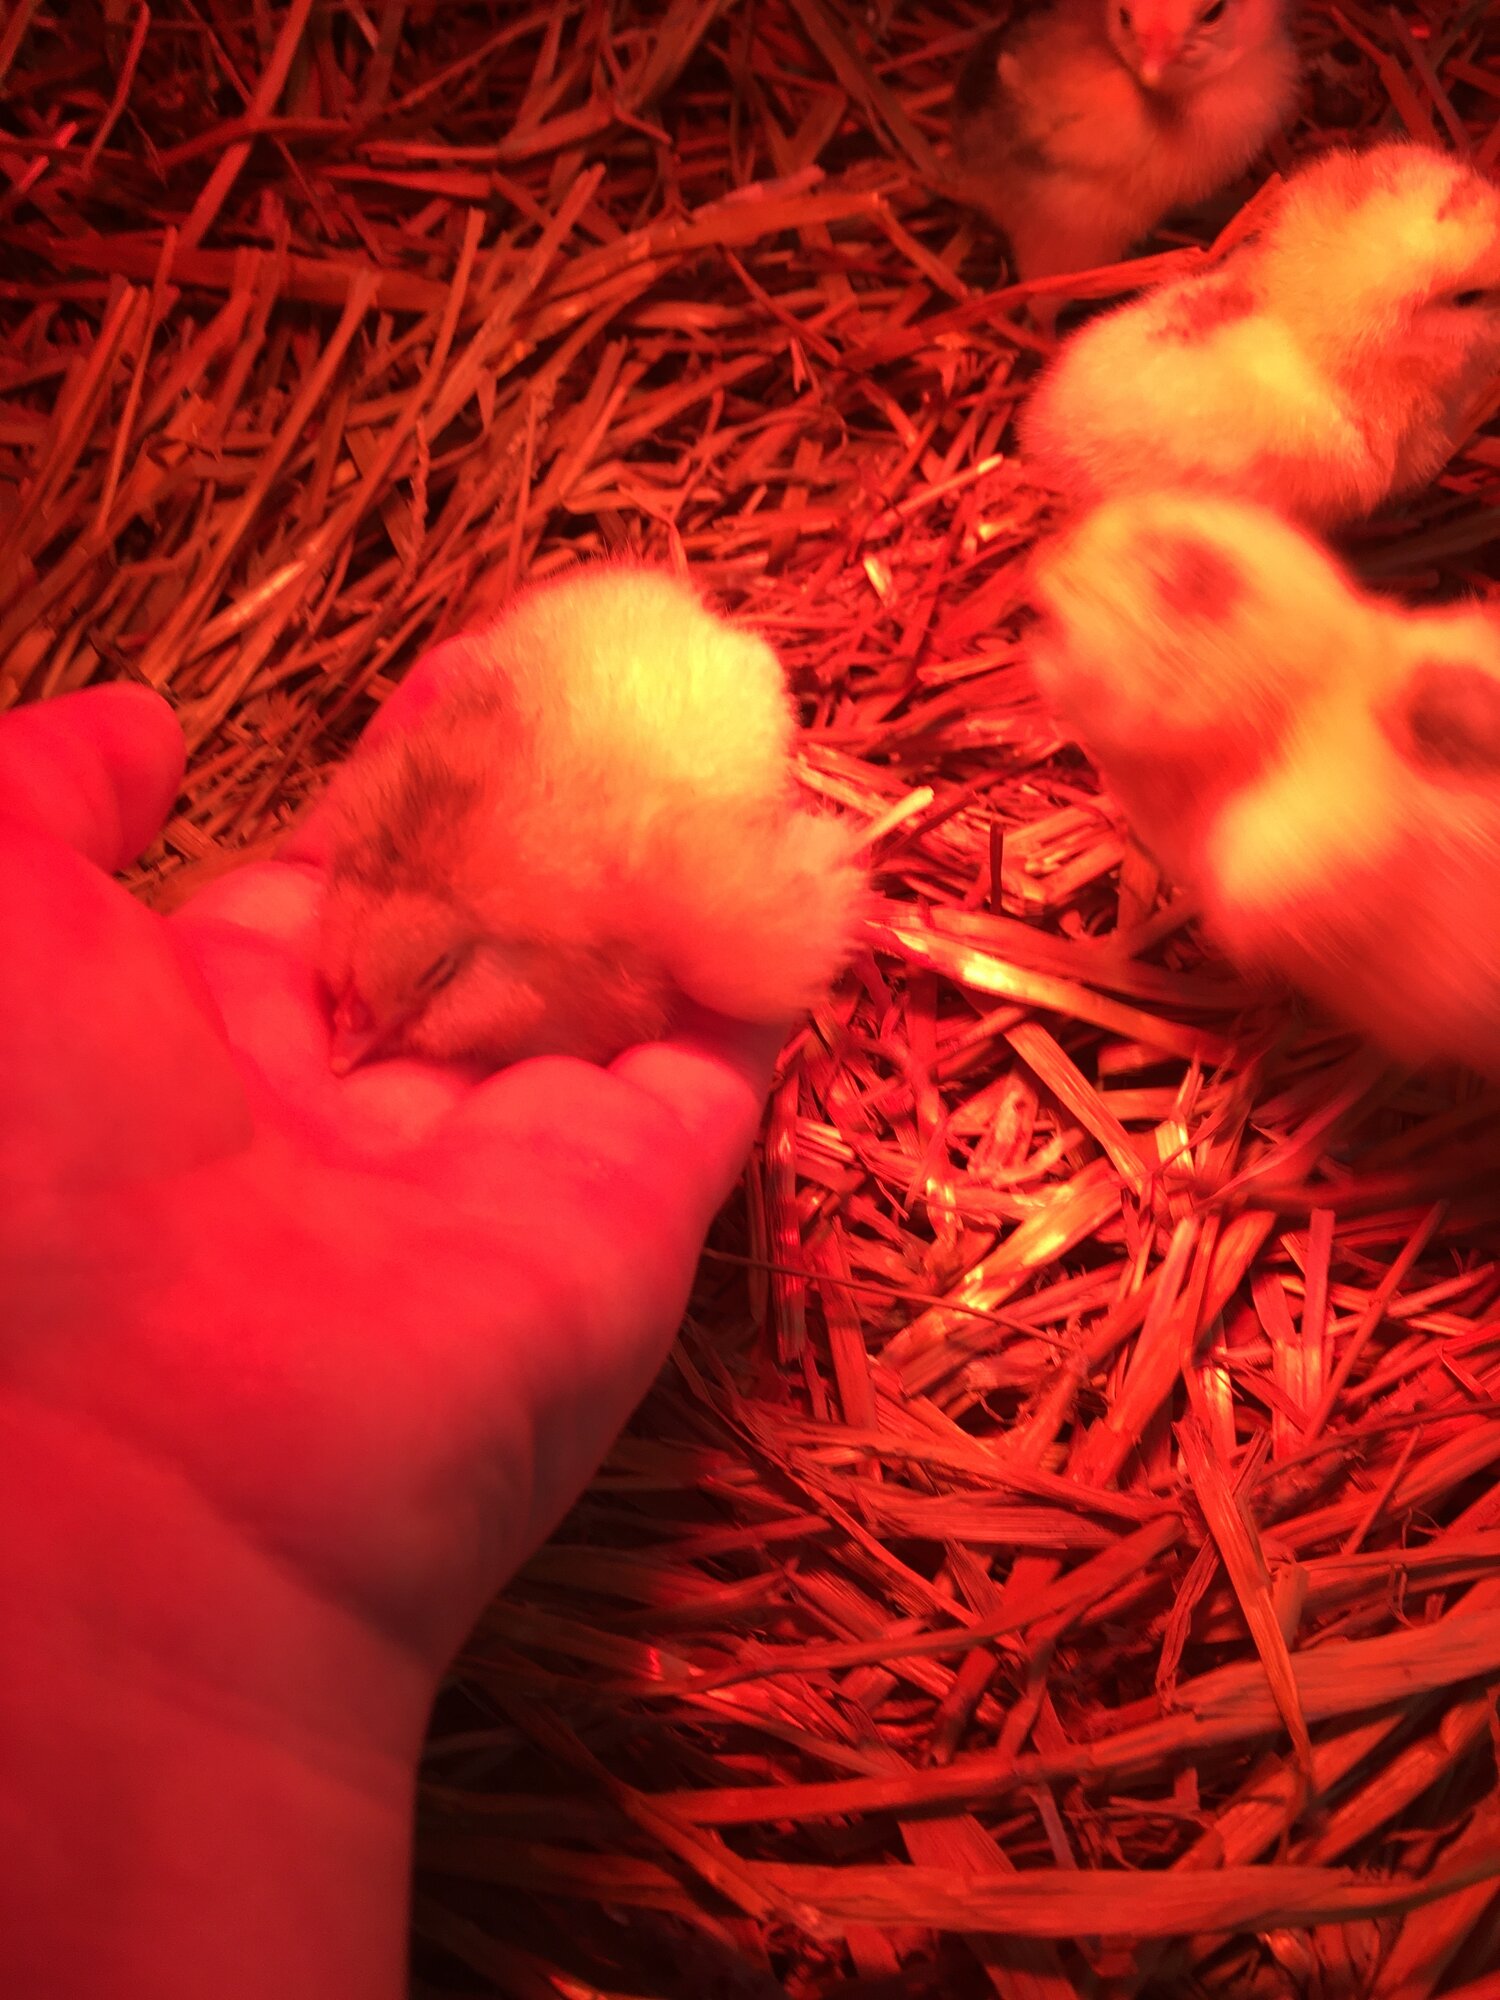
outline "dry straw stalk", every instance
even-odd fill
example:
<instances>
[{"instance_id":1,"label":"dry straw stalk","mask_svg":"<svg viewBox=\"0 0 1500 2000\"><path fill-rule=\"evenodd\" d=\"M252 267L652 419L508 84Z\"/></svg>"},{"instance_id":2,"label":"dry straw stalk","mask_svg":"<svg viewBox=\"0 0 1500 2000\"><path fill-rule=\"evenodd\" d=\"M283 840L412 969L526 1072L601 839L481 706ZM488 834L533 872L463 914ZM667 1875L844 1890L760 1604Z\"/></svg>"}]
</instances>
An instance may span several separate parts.
<instances>
[{"instance_id":1,"label":"dry straw stalk","mask_svg":"<svg viewBox=\"0 0 1500 2000\"><path fill-rule=\"evenodd\" d=\"M1500 1847L1492 1691L1500 1684L1500 1301L1494 1095L1461 1075L1396 1076L1280 998L1246 992L1212 961L1036 706L1024 666L1026 559L1051 505L1009 454L1008 424L1041 348L989 237L946 193L942 101L979 16L964 0L561 0L497 7L418 0L117 0L60 8L20 0L0 33L0 700L132 674L168 692L189 732L192 780L140 886L165 903L281 828L420 649L576 555L631 546L692 570L785 653L804 704L806 785L867 824L883 900L860 963L789 1047L745 1189L718 1224L674 1364L572 1519L495 1606L458 1667L429 1746L418 1923L420 1991L592 1996L1147 2000L1162 1995L1498 2000ZM1500 27L1485 4L1315 5L1302 8L1310 90L1285 159L1335 135L1404 127L1500 164ZM1482 587L1500 503L1500 440L1481 432L1429 495L1360 535L1360 563L1410 592ZM1136 278L1189 267L1245 226L1228 205L1136 267Z\"/></svg>"}]
</instances>

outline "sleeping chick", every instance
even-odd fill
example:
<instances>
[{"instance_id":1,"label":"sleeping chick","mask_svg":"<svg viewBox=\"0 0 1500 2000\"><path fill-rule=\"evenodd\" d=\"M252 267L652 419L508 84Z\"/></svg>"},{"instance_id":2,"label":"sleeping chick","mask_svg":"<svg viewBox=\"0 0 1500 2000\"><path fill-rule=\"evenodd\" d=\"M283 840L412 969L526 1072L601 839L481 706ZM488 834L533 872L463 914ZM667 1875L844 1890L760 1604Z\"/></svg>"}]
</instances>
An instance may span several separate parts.
<instances>
[{"instance_id":1,"label":"sleeping chick","mask_svg":"<svg viewBox=\"0 0 1500 2000\"><path fill-rule=\"evenodd\" d=\"M1457 448L1478 395L1500 366L1500 191L1470 168L1435 150L1395 142L1358 154L1341 150L1323 155L1292 178L1261 239L1246 244L1214 272L1162 286L1084 327L1065 346L1021 417L1021 444L1044 476L1081 500L1172 483L1208 483L1265 500L1309 524L1326 525L1367 514L1389 496L1426 484Z\"/></svg>"},{"instance_id":2,"label":"sleeping chick","mask_svg":"<svg viewBox=\"0 0 1500 2000\"><path fill-rule=\"evenodd\" d=\"M1265 508L1210 494L1175 492L1116 499L1097 509L1039 558L1033 664L1046 699L1095 759L1108 788L1166 873L1195 893L1207 928L1242 969L1278 974L1409 1062L1448 1056L1500 1076L1500 617L1477 606L1410 612L1366 594L1312 541Z\"/></svg>"},{"instance_id":3,"label":"sleeping chick","mask_svg":"<svg viewBox=\"0 0 1500 2000\"><path fill-rule=\"evenodd\" d=\"M334 1005L334 1069L400 1052L497 1064L543 1052L603 1060L662 1031L680 994L739 1019L776 1022L809 1003L835 971L857 925L862 881L840 823L796 808L789 760L794 724L783 671L768 644L710 614L689 586L658 570L601 564L526 593L466 644L469 665L412 726L359 749L334 779L327 801L332 846L321 934L321 970Z\"/></svg>"},{"instance_id":4,"label":"sleeping chick","mask_svg":"<svg viewBox=\"0 0 1500 2000\"><path fill-rule=\"evenodd\" d=\"M1113 263L1172 210L1215 193L1245 169L1286 120L1296 91L1297 59L1284 22L1285 0L1061 0L1029 5L1017 0L1005 22L979 42L959 80L952 107L954 145L966 196L1006 231L1018 276L1023 280Z\"/></svg>"}]
</instances>

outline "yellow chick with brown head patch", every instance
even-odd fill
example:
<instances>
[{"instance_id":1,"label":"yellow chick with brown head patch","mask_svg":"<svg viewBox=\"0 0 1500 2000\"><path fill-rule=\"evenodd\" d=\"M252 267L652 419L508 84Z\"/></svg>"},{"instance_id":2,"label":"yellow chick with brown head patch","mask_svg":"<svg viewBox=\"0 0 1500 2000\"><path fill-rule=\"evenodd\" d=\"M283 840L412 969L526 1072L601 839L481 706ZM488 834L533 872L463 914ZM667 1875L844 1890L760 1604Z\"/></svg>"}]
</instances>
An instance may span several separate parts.
<instances>
[{"instance_id":1,"label":"yellow chick with brown head patch","mask_svg":"<svg viewBox=\"0 0 1500 2000\"><path fill-rule=\"evenodd\" d=\"M681 995L741 1020L779 1022L811 1002L837 969L857 929L863 887L850 836L839 822L797 807L790 763L794 722L783 670L767 643L713 615L688 584L653 569L599 564L525 593L464 645L468 662L414 723L356 751L335 777L325 806L332 835L319 962L333 1005L333 1067L400 1053L494 1065L546 1052L603 1060L664 1030Z\"/></svg>"},{"instance_id":2,"label":"yellow chick with brown head patch","mask_svg":"<svg viewBox=\"0 0 1500 2000\"><path fill-rule=\"evenodd\" d=\"M1500 191L1477 172L1435 149L1394 142L1358 154L1340 150L1319 157L1293 177L1260 239L1246 244L1214 272L1161 286L1079 330L1043 378L1021 419L1022 448L1043 476L1081 501L1173 483L1209 484L1267 501L1310 525L1326 525L1366 515L1389 497L1426 484L1452 454L1481 392L1500 367Z\"/></svg>"},{"instance_id":3,"label":"yellow chick with brown head patch","mask_svg":"<svg viewBox=\"0 0 1500 2000\"><path fill-rule=\"evenodd\" d=\"M1054 0L1017 7L977 45L959 79L952 110L954 145L966 196L1006 231L1018 276L1023 280L1112 264L1172 210L1214 194L1247 168L1289 116L1297 88L1297 61L1281 0Z\"/></svg>"},{"instance_id":4,"label":"yellow chick with brown head patch","mask_svg":"<svg viewBox=\"0 0 1500 2000\"><path fill-rule=\"evenodd\" d=\"M1039 557L1033 663L1046 700L1096 761L1109 791L1169 876L1194 892L1206 927L1242 969L1283 977L1402 1059L1450 1058L1500 1076L1500 617L1478 605L1409 611L1365 592L1318 544L1264 507L1209 494L1178 491L1116 499L1095 510Z\"/></svg>"}]
</instances>

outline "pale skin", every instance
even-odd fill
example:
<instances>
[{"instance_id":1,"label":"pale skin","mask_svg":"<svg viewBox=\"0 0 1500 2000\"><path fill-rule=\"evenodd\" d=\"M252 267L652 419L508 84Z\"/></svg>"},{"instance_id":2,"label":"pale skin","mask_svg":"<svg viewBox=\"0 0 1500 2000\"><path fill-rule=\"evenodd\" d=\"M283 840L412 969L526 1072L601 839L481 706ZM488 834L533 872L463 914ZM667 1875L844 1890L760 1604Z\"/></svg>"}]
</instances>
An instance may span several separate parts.
<instances>
[{"instance_id":1,"label":"pale skin","mask_svg":"<svg viewBox=\"0 0 1500 2000\"><path fill-rule=\"evenodd\" d=\"M479 1081L410 1060L332 1077L326 1002L311 971L320 838L314 822L279 859L226 877L164 921L108 879L156 833L181 782L182 742L166 705L142 690L104 687L0 718L0 1510L0 1992L36 1999L394 2000L403 1990L414 1771L429 1708L444 1668L489 1594L555 1525L666 1357L709 1219L732 1185L757 1123L777 1037L705 1018L604 1068L548 1058ZM409 711L442 668L439 658L402 692Z\"/></svg>"}]
</instances>

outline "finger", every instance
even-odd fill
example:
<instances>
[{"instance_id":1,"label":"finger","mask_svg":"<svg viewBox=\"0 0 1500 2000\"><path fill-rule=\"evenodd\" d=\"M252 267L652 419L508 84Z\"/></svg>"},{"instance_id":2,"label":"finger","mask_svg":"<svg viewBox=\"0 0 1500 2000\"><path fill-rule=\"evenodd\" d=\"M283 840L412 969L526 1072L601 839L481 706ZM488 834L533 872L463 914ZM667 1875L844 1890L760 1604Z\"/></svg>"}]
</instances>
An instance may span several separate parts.
<instances>
[{"instance_id":1,"label":"finger","mask_svg":"<svg viewBox=\"0 0 1500 2000\"><path fill-rule=\"evenodd\" d=\"M469 675L474 665L474 640L468 635L445 640L420 656L370 720L363 737L371 743L381 741L394 730L413 727L438 698Z\"/></svg>"},{"instance_id":2,"label":"finger","mask_svg":"<svg viewBox=\"0 0 1500 2000\"><path fill-rule=\"evenodd\" d=\"M681 1131L684 1151L701 1177L705 1226L734 1186L759 1127L777 1055L784 1038L782 1029L737 1022L697 1009L669 1039L628 1050L611 1065L611 1073L665 1111Z\"/></svg>"},{"instance_id":3,"label":"finger","mask_svg":"<svg viewBox=\"0 0 1500 2000\"><path fill-rule=\"evenodd\" d=\"M159 830L181 785L185 754L182 734L167 702L150 690L130 684L106 684L23 707L0 717L0 813L10 820L61 840L106 870L115 871L134 859Z\"/></svg>"},{"instance_id":4,"label":"finger","mask_svg":"<svg viewBox=\"0 0 1500 2000\"><path fill-rule=\"evenodd\" d=\"M512 1164L519 1157L532 1163L528 1185L540 1213L566 1189L578 1223L632 1209L631 1228L695 1251L710 1220L734 1184L758 1126L778 1042L776 1032L699 1014L667 1040L629 1050L606 1069L563 1056L521 1062L473 1088L436 1135L426 1161L458 1200L474 1196L484 1207L499 1163Z\"/></svg>"},{"instance_id":5,"label":"finger","mask_svg":"<svg viewBox=\"0 0 1500 2000\"><path fill-rule=\"evenodd\" d=\"M472 641L462 637L448 640L424 653L390 694L367 725L359 742L374 745L398 730L413 727L436 699L463 677L472 665ZM328 846L327 820L320 797L293 828L279 854L283 860L320 866L326 862Z\"/></svg>"},{"instance_id":6,"label":"finger","mask_svg":"<svg viewBox=\"0 0 1500 2000\"><path fill-rule=\"evenodd\" d=\"M323 879L320 871L304 866L264 860L244 864L220 875L185 900L169 918L175 930L194 936L204 925L232 925L272 941L313 965L317 930L317 906Z\"/></svg>"},{"instance_id":7,"label":"finger","mask_svg":"<svg viewBox=\"0 0 1500 2000\"><path fill-rule=\"evenodd\" d=\"M739 1172L758 1123L778 1041L774 1032L701 1016L665 1042L635 1048L606 1069L562 1057L522 1062L478 1088L411 1164L427 1190L482 1224L508 1275L505 1304L541 1300L530 1335L506 1344L489 1418L501 1429L521 1423L547 1446L531 1455L529 1507L516 1529L518 1554L552 1531L661 1365L680 1320L707 1226Z\"/></svg>"}]
</instances>

